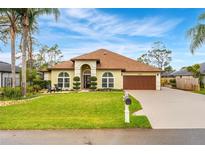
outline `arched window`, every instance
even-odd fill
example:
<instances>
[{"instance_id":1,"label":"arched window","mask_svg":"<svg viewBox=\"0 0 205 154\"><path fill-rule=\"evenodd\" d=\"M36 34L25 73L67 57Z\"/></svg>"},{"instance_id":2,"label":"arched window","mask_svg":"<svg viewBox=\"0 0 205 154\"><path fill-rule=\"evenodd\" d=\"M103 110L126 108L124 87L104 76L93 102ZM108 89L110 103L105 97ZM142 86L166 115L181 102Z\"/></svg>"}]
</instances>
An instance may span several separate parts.
<instances>
[{"instance_id":1,"label":"arched window","mask_svg":"<svg viewBox=\"0 0 205 154\"><path fill-rule=\"evenodd\" d=\"M69 88L70 86L70 78L68 73L66 72L61 72L60 74L59 72L58 79L58 87L65 88Z\"/></svg>"},{"instance_id":2,"label":"arched window","mask_svg":"<svg viewBox=\"0 0 205 154\"><path fill-rule=\"evenodd\" d=\"M102 77L102 88L113 88L114 86L114 79L113 74L109 72L105 72Z\"/></svg>"}]
</instances>

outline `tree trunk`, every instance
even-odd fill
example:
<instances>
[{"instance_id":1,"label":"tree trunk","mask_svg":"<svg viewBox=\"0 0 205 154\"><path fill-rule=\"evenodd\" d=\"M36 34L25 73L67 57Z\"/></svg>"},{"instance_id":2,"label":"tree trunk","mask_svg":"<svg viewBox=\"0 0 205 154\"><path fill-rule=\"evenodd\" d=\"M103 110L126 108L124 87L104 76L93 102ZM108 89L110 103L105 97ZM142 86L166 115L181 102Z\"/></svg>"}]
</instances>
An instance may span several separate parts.
<instances>
[{"instance_id":1,"label":"tree trunk","mask_svg":"<svg viewBox=\"0 0 205 154\"><path fill-rule=\"evenodd\" d=\"M25 14L23 17L22 23L23 27L23 38L22 53L22 94L25 98L26 94L26 61L27 57L26 50L28 46L28 32L29 20L27 15Z\"/></svg>"},{"instance_id":2,"label":"tree trunk","mask_svg":"<svg viewBox=\"0 0 205 154\"><path fill-rule=\"evenodd\" d=\"M33 44L32 43L32 38L30 30L28 34L28 38L29 44L28 51L29 57L28 55L29 63L29 68L32 69L33 67L33 57L32 48Z\"/></svg>"},{"instance_id":3,"label":"tree trunk","mask_svg":"<svg viewBox=\"0 0 205 154\"><path fill-rule=\"evenodd\" d=\"M16 58L15 55L16 57L15 46L15 42L16 36L15 31L11 25L10 29L10 33L11 45L11 64L12 78L12 87L14 88L16 85L16 71L15 66L16 68L15 64L16 62Z\"/></svg>"}]
</instances>

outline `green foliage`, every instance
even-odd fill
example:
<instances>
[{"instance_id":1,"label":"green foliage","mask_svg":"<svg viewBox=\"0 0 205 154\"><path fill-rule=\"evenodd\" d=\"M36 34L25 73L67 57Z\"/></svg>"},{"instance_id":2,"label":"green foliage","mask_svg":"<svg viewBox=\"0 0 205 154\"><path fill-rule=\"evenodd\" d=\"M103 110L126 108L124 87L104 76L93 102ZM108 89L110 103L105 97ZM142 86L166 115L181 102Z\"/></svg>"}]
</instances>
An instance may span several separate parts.
<instances>
[{"instance_id":1,"label":"green foliage","mask_svg":"<svg viewBox=\"0 0 205 154\"><path fill-rule=\"evenodd\" d=\"M169 66L170 63L172 58L171 59L171 55L172 51L166 48L166 47L163 42L157 41L159 42L154 42L152 47L151 50L150 50L137 59L137 60L146 64L152 65L163 70L164 70L165 67Z\"/></svg>"},{"instance_id":2,"label":"green foliage","mask_svg":"<svg viewBox=\"0 0 205 154\"><path fill-rule=\"evenodd\" d=\"M193 55L195 51L195 50L203 45L205 41L205 26L204 21L205 13L202 13L198 18L198 20L197 25L196 25L188 30L186 35L191 39L190 50Z\"/></svg>"},{"instance_id":3,"label":"green foliage","mask_svg":"<svg viewBox=\"0 0 205 154\"><path fill-rule=\"evenodd\" d=\"M51 85L51 81L49 80L33 80L33 86L34 86L38 87L36 86L37 84L40 88L41 89L45 89L49 86Z\"/></svg>"},{"instance_id":4,"label":"green foliage","mask_svg":"<svg viewBox=\"0 0 205 154\"><path fill-rule=\"evenodd\" d=\"M192 73L194 77L199 78L201 74L200 71L200 65L198 64L194 64L196 65L189 66L186 68L188 72L191 72Z\"/></svg>"},{"instance_id":5,"label":"green foliage","mask_svg":"<svg viewBox=\"0 0 205 154\"><path fill-rule=\"evenodd\" d=\"M27 68L26 73L26 79L28 83L29 81L30 85L32 85L34 80L38 78L37 75L38 77L37 71L38 70L34 69Z\"/></svg>"},{"instance_id":6,"label":"green foliage","mask_svg":"<svg viewBox=\"0 0 205 154\"><path fill-rule=\"evenodd\" d=\"M63 57L62 53L59 48L57 44L54 45L50 47L46 45L45 45L40 49L38 55L37 53L35 61L34 66L38 67L36 68L50 67L61 61L62 56Z\"/></svg>"},{"instance_id":7,"label":"green foliage","mask_svg":"<svg viewBox=\"0 0 205 154\"><path fill-rule=\"evenodd\" d=\"M170 79L170 81L169 81L171 86L174 88L176 88L176 79Z\"/></svg>"},{"instance_id":8,"label":"green foliage","mask_svg":"<svg viewBox=\"0 0 205 154\"><path fill-rule=\"evenodd\" d=\"M90 84L90 89L92 90L96 90L97 88L97 77L96 76L92 76L90 79L91 83Z\"/></svg>"},{"instance_id":9,"label":"green foliage","mask_svg":"<svg viewBox=\"0 0 205 154\"><path fill-rule=\"evenodd\" d=\"M5 97L11 99L18 99L22 97L21 88L19 87L13 88L9 87L5 87L5 89L4 87L2 93L3 97Z\"/></svg>"},{"instance_id":10,"label":"green foliage","mask_svg":"<svg viewBox=\"0 0 205 154\"><path fill-rule=\"evenodd\" d=\"M192 73L195 78L199 78L199 83L201 88L204 88L204 84L202 80L203 80L202 77L202 75L200 71L200 65L199 64L195 64L191 66L189 66L185 69L188 69L186 70Z\"/></svg>"},{"instance_id":11,"label":"green foliage","mask_svg":"<svg viewBox=\"0 0 205 154\"><path fill-rule=\"evenodd\" d=\"M80 81L80 77L76 76L73 78L74 83L73 81L73 89L78 90L80 89L80 85L81 85Z\"/></svg>"},{"instance_id":12,"label":"green foliage","mask_svg":"<svg viewBox=\"0 0 205 154\"><path fill-rule=\"evenodd\" d=\"M171 65L170 65L164 68L165 73L166 72L174 72L175 71Z\"/></svg>"}]
</instances>

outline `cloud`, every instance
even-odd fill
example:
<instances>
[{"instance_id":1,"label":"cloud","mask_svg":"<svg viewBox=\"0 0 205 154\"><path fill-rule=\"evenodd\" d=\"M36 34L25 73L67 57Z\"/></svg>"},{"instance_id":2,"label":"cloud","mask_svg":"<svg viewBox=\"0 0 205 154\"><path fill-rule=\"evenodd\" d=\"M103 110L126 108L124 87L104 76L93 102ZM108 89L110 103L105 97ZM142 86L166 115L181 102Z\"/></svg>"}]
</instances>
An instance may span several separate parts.
<instances>
[{"instance_id":1,"label":"cloud","mask_svg":"<svg viewBox=\"0 0 205 154\"><path fill-rule=\"evenodd\" d=\"M161 17L148 17L140 19L126 19L122 17L116 15L112 15L108 14L96 9L62 9L61 12L62 15L57 23L53 21L52 17L46 18L47 17L41 18L41 23L43 23L50 27L54 28L60 28L65 30L66 29L70 31L76 32L79 34L95 39L107 39L111 37L119 37L119 35L133 36L156 37L161 37L181 23L183 19L164 19Z\"/></svg>"}]
</instances>

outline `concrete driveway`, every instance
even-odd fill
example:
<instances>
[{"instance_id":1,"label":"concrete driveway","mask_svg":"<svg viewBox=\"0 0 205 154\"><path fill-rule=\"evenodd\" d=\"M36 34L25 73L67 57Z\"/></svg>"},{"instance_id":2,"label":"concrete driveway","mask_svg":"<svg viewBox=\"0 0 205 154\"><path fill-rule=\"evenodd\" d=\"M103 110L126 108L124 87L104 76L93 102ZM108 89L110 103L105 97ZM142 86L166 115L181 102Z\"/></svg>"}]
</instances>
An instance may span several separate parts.
<instances>
[{"instance_id":1,"label":"concrete driveway","mask_svg":"<svg viewBox=\"0 0 205 154\"><path fill-rule=\"evenodd\" d=\"M153 128L156 129L165 129L176 128L174 129L183 128L205 128L205 95L197 94L190 92L179 90L167 88L162 88L162 90L160 91L136 90L127 90L128 92L138 100L139 100L142 105L144 114L148 117L150 121Z\"/></svg>"}]
</instances>

